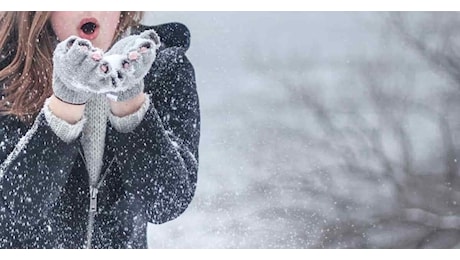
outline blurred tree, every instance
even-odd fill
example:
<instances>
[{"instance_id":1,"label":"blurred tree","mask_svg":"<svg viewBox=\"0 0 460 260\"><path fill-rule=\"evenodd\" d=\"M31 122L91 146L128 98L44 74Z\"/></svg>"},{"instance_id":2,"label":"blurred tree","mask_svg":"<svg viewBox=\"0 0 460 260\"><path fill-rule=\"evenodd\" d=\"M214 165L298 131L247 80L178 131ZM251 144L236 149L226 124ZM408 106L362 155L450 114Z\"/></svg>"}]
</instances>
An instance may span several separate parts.
<instances>
[{"instance_id":1,"label":"blurred tree","mask_svg":"<svg viewBox=\"0 0 460 260\"><path fill-rule=\"evenodd\" d=\"M253 156L253 162L265 175L254 177L252 198L266 197L272 202L260 206L255 215L259 221L273 226L273 232L258 238L267 247L342 248L441 248L460 247L460 183L458 162L460 131L460 12L430 13L388 13L382 16L382 41L373 56L351 56L346 60L322 60L296 52L286 58L273 57L266 53L258 53L256 47L250 51L248 66L265 78L266 95L256 97L263 106L250 112L249 129L254 129L254 142L259 152ZM270 111L269 115L261 116L262 111Z\"/></svg>"}]
</instances>

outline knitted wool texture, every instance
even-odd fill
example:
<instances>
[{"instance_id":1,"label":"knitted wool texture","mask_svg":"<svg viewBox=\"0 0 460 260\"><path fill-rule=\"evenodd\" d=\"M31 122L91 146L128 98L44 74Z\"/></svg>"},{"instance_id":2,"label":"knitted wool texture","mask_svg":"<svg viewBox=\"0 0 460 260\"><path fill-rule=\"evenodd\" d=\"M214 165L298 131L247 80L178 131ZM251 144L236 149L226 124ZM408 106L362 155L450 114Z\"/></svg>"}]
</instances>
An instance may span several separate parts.
<instances>
[{"instance_id":1,"label":"knitted wool texture","mask_svg":"<svg viewBox=\"0 0 460 260\"><path fill-rule=\"evenodd\" d=\"M45 102L44 111L46 120L55 134L67 143L73 142L82 132L81 141L84 154L86 167L89 174L89 184L95 187L98 181L103 163L102 161L104 152L107 121L109 119L113 127L118 131L124 133L133 131L140 123L143 119L150 106L150 96L146 94L144 103L137 112L123 117L117 117L110 113L109 104L107 98L103 95L95 95L95 97L89 100L86 106L82 120L72 125L57 117L53 114L49 108L49 99Z\"/></svg>"},{"instance_id":2,"label":"knitted wool texture","mask_svg":"<svg viewBox=\"0 0 460 260\"><path fill-rule=\"evenodd\" d=\"M43 110L46 119L49 125L55 134L63 140L64 142L69 143L73 142L75 139L79 137L86 122L86 118L84 117L78 122L75 124L70 124L54 115L49 108L50 98L48 98L45 102Z\"/></svg>"},{"instance_id":3,"label":"knitted wool texture","mask_svg":"<svg viewBox=\"0 0 460 260\"><path fill-rule=\"evenodd\" d=\"M109 111L109 106L107 98L102 95L97 95L87 102L84 112L87 120L82 132L81 142L84 153L86 165L89 176L89 184L96 187L102 167L105 142L106 129Z\"/></svg>"}]
</instances>

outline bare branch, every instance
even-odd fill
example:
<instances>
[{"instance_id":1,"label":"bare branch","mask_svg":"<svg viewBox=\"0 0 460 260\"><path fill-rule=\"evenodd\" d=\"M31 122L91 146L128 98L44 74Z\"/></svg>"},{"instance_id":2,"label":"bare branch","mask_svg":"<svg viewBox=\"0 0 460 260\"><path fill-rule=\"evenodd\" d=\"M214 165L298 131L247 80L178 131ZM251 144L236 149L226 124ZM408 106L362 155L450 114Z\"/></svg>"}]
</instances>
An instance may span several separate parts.
<instances>
[{"instance_id":1,"label":"bare branch","mask_svg":"<svg viewBox=\"0 0 460 260\"><path fill-rule=\"evenodd\" d=\"M422 209L416 208L409 208L403 210L402 217L403 215L404 220L417 223L424 226L436 228L441 229L451 229L460 230L460 217L452 215L448 216L441 216L431 212Z\"/></svg>"}]
</instances>

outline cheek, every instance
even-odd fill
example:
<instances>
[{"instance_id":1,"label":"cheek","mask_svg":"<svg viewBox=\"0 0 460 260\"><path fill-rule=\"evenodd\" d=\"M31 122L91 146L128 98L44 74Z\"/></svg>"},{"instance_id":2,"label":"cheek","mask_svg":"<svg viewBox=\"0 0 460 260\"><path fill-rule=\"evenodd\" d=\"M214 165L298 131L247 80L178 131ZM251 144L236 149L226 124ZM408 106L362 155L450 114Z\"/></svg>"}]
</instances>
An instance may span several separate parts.
<instances>
[{"instance_id":1,"label":"cheek","mask_svg":"<svg viewBox=\"0 0 460 260\"><path fill-rule=\"evenodd\" d=\"M119 16L121 16L117 13L110 13L110 14L105 16L104 18L100 20L101 26L103 28L104 28L106 34L110 34L114 35L115 31L118 26L119 20Z\"/></svg>"},{"instance_id":2,"label":"cheek","mask_svg":"<svg viewBox=\"0 0 460 260\"><path fill-rule=\"evenodd\" d=\"M52 28L54 32L60 41L64 40L72 34L70 30L68 29L71 27L58 16L52 16L51 18L51 22Z\"/></svg>"},{"instance_id":3,"label":"cheek","mask_svg":"<svg viewBox=\"0 0 460 260\"><path fill-rule=\"evenodd\" d=\"M50 20L53 30L56 35L60 41L67 39L69 36L77 34L76 27L81 19L82 14L81 12L65 11L56 11L51 13Z\"/></svg>"},{"instance_id":4,"label":"cheek","mask_svg":"<svg viewBox=\"0 0 460 260\"><path fill-rule=\"evenodd\" d=\"M119 21L119 17L118 16L116 17L108 17L101 22L101 24L100 39L103 46L101 47L104 49L108 48L110 45L117 29Z\"/></svg>"},{"instance_id":5,"label":"cheek","mask_svg":"<svg viewBox=\"0 0 460 260\"><path fill-rule=\"evenodd\" d=\"M117 17L111 17L113 18L109 19L109 25L110 23L109 27L111 27L113 34L118 26L119 22L119 16L115 16Z\"/></svg>"}]
</instances>

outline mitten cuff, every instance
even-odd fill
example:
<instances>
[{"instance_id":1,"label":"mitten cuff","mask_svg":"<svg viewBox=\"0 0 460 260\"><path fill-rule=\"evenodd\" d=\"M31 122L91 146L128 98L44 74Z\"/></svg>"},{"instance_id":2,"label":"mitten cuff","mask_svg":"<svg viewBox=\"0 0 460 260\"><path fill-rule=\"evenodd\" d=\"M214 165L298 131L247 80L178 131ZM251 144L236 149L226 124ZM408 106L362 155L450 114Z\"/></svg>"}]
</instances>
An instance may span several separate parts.
<instances>
[{"instance_id":1,"label":"mitten cuff","mask_svg":"<svg viewBox=\"0 0 460 260\"><path fill-rule=\"evenodd\" d=\"M121 92L118 92L116 101L120 102L129 100L135 97L141 93L144 89L144 82L143 78L140 82L136 83L132 87L125 91Z\"/></svg>"},{"instance_id":2,"label":"mitten cuff","mask_svg":"<svg viewBox=\"0 0 460 260\"><path fill-rule=\"evenodd\" d=\"M79 91L75 91L70 89L63 84L62 81L57 78L56 78L53 83L53 91L55 96L60 100L66 103L71 104L80 105L85 104L91 95L91 93L90 92L86 92L83 90Z\"/></svg>"},{"instance_id":3,"label":"mitten cuff","mask_svg":"<svg viewBox=\"0 0 460 260\"><path fill-rule=\"evenodd\" d=\"M64 120L55 116L49 108L50 97L45 102L43 109L46 120L53 131L56 135L66 143L70 143L76 139L81 133L84 125L86 121L85 115L81 120L74 124L70 124Z\"/></svg>"},{"instance_id":4,"label":"mitten cuff","mask_svg":"<svg viewBox=\"0 0 460 260\"><path fill-rule=\"evenodd\" d=\"M122 133L127 133L132 131L140 124L144 117L150 106L150 96L146 94L144 103L142 105L139 110L129 115L123 117L119 117L114 115L111 113L109 115L109 119L111 123L112 126L118 131Z\"/></svg>"}]
</instances>

